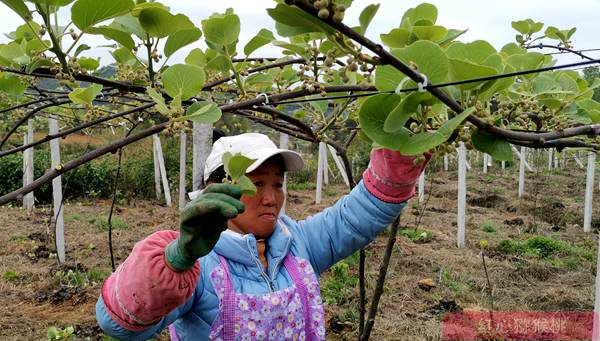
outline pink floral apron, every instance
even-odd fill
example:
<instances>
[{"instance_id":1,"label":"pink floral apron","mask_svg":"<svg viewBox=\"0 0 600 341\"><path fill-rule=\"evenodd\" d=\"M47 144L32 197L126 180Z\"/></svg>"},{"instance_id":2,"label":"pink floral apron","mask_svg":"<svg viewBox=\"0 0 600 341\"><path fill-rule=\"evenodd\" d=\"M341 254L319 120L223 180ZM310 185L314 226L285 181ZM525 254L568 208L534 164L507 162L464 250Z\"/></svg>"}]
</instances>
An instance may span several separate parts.
<instances>
[{"instance_id":1,"label":"pink floral apron","mask_svg":"<svg viewBox=\"0 0 600 341\"><path fill-rule=\"evenodd\" d=\"M323 340L325 336L323 306L319 291L318 281L310 263L303 259L296 258L288 253L283 263L294 284L286 289L261 295L235 293L226 259L219 255L220 264L210 275L213 286L220 301L219 305L220 313L211 326L210 339L227 341L236 340ZM172 340L177 340L173 326L168 326Z\"/></svg>"}]
</instances>

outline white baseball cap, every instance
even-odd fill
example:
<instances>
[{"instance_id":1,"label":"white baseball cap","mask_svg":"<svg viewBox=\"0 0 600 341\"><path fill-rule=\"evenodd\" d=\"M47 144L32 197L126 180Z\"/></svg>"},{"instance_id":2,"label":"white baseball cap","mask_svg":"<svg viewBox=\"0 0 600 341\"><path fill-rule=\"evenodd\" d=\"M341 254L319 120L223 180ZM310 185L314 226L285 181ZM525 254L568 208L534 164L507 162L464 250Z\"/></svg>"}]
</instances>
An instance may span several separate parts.
<instances>
[{"instance_id":1,"label":"white baseball cap","mask_svg":"<svg viewBox=\"0 0 600 341\"><path fill-rule=\"evenodd\" d=\"M212 150L205 163L204 176L204 181L208 180L210 174L223 165L222 158L225 152L229 152L234 155L239 153L246 157L257 160L247 168L246 173L252 172L268 159L275 155L281 155L284 161L285 171L294 171L302 169L303 165L303 160L300 154L293 151L278 148L266 135L258 133L245 133L240 135L222 137L215 141Z\"/></svg>"}]
</instances>

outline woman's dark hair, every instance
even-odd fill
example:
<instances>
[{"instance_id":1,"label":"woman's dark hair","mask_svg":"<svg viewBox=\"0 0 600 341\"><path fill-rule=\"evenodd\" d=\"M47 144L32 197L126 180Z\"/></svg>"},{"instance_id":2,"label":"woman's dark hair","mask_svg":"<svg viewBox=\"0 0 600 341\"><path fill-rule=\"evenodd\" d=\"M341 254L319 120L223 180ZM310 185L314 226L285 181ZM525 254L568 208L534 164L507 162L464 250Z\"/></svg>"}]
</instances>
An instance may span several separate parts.
<instances>
[{"instance_id":1,"label":"woman's dark hair","mask_svg":"<svg viewBox=\"0 0 600 341\"><path fill-rule=\"evenodd\" d=\"M209 176L206 182L207 185L213 183L221 183L226 176L225 169L224 171L224 166L220 166L212 172ZM280 154L276 154L265 161L263 164L266 162L275 162L279 166L282 171L285 171L285 161Z\"/></svg>"}]
</instances>

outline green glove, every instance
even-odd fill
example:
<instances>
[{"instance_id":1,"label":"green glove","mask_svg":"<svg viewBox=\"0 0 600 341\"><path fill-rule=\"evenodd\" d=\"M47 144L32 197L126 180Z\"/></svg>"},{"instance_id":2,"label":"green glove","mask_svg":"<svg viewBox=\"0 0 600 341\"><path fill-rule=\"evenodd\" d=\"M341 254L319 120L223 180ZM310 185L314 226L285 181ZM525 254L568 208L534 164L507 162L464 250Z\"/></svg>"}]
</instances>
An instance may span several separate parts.
<instances>
[{"instance_id":1,"label":"green glove","mask_svg":"<svg viewBox=\"0 0 600 341\"><path fill-rule=\"evenodd\" d=\"M233 218L244 211L244 205L239 199L242 193L239 186L230 184L211 184L197 197L187 204L181 213L179 238L169 244L165 250L165 256L168 263L175 271L184 271L194 266L197 259L209 253L217 242L221 232L227 228L227 220Z\"/></svg>"}]
</instances>

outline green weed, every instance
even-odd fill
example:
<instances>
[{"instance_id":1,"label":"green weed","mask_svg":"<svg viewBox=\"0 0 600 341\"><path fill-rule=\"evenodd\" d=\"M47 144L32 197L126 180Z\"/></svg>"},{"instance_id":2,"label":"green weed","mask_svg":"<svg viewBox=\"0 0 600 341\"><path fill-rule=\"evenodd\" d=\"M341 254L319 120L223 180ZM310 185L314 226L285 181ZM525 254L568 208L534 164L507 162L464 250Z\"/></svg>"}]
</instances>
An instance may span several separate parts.
<instances>
[{"instance_id":1,"label":"green weed","mask_svg":"<svg viewBox=\"0 0 600 341\"><path fill-rule=\"evenodd\" d=\"M73 327L71 326L62 329L54 326L52 326L48 328L47 335L47 340L71 339L75 337L75 331Z\"/></svg>"},{"instance_id":2,"label":"green weed","mask_svg":"<svg viewBox=\"0 0 600 341\"><path fill-rule=\"evenodd\" d=\"M29 238L25 236L17 235L18 236L14 236L10 237L9 241L13 242L17 244L26 243L29 241Z\"/></svg>"},{"instance_id":3,"label":"green weed","mask_svg":"<svg viewBox=\"0 0 600 341\"><path fill-rule=\"evenodd\" d=\"M574 256L582 258L593 262L595 257L593 252L587 249L570 244L570 243L543 236L536 236L524 241L503 240L497 245L496 249L501 252L509 254L517 254L545 259L548 259L555 256L561 256L565 257Z\"/></svg>"},{"instance_id":4,"label":"green weed","mask_svg":"<svg viewBox=\"0 0 600 341\"><path fill-rule=\"evenodd\" d=\"M424 230L419 229L415 229L409 228L411 229L401 229L399 230L399 234L406 237L415 243L425 243L429 242L434 239L435 239L435 235L431 232Z\"/></svg>"},{"instance_id":5,"label":"green weed","mask_svg":"<svg viewBox=\"0 0 600 341\"><path fill-rule=\"evenodd\" d=\"M460 282L453 278L453 277L448 271L444 270L443 269L440 275L440 283L444 286L452 291L457 292L464 291L466 288L464 284Z\"/></svg>"},{"instance_id":6,"label":"green weed","mask_svg":"<svg viewBox=\"0 0 600 341\"><path fill-rule=\"evenodd\" d=\"M21 279L19 278L21 277L16 271L12 270L7 270L9 271L4 272L3 277L5 281L10 282L16 282Z\"/></svg>"},{"instance_id":7,"label":"green weed","mask_svg":"<svg viewBox=\"0 0 600 341\"><path fill-rule=\"evenodd\" d=\"M487 220L483 222L481 226L481 230L488 233L495 233L497 228L496 224L489 220Z\"/></svg>"},{"instance_id":8,"label":"green weed","mask_svg":"<svg viewBox=\"0 0 600 341\"><path fill-rule=\"evenodd\" d=\"M332 305L337 305L347 301L348 296L350 295L351 289L355 287L359 279L349 273L349 265L344 261L340 261L331 267L330 271L330 275L324 282L321 288L321 293L325 304Z\"/></svg>"},{"instance_id":9,"label":"green weed","mask_svg":"<svg viewBox=\"0 0 600 341\"><path fill-rule=\"evenodd\" d=\"M97 284L102 282L109 274L109 273L92 268L85 271L76 271L72 270L64 271L60 270L54 273L54 277L61 285L81 287L84 288L95 286Z\"/></svg>"}]
</instances>

